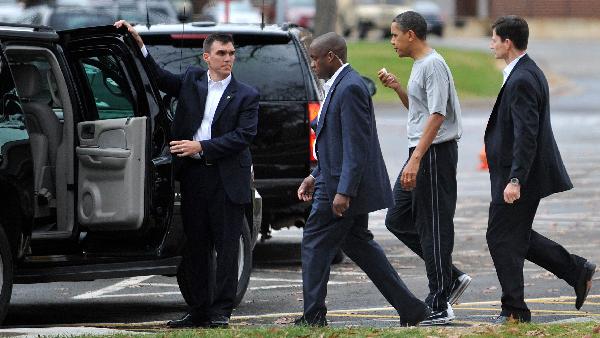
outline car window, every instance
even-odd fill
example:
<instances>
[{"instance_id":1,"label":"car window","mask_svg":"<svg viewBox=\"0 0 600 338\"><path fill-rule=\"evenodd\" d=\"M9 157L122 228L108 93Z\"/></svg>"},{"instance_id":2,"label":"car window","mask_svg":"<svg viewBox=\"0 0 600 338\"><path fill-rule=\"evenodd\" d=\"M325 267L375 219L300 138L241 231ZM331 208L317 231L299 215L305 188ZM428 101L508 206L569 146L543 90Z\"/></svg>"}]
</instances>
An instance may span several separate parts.
<instances>
[{"instance_id":1,"label":"car window","mask_svg":"<svg viewBox=\"0 0 600 338\"><path fill-rule=\"evenodd\" d=\"M105 25L113 24L115 20L113 16L107 13L97 12L78 12L72 11L60 12L56 11L51 16L48 25L58 30L60 30Z\"/></svg>"},{"instance_id":2,"label":"car window","mask_svg":"<svg viewBox=\"0 0 600 338\"><path fill-rule=\"evenodd\" d=\"M49 62L46 56L41 54L23 54L17 51L11 50L7 50L6 54L11 67L14 67L13 72L21 67L26 66L34 67L39 72L41 80L39 84L40 92L33 97L27 99L48 104L56 115L59 120L63 121L63 109L59 97L58 87Z\"/></svg>"},{"instance_id":3,"label":"car window","mask_svg":"<svg viewBox=\"0 0 600 338\"><path fill-rule=\"evenodd\" d=\"M263 44L242 42L236 46L236 58L233 71L236 79L246 83L258 89L262 101L293 101L306 100L307 96L305 82L297 49L292 40L286 39L282 41L271 41ZM207 67L202 58L201 40L192 41L186 40L182 46L178 41L158 41L144 37L147 48L157 62L167 70L173 73L182 73L189 65Z\"/></svg>"},{"instance_id":4,"label":"car window","mask_svg":"<svg viewBox=\"0 0 600 338\"><path fill-rule=\"evenodd\" d=\"M2 161L6 151L6 146L12 142L23 140L27 140L29 137L25 126L24 117L17 95L17 93L8 63L0 53L0 141L0 161Z\"/></svg>"},{"instance_id":5,"label":"car window","mask_svg":"<svg viewBox=\"0 0 600 338\"><path fill-rule=\"evenodd\" d=\"M134 105L125 73L117 60L111 55L105 55L101 56L92 56L79 59L80 64L83 69L93 95L98 114L98 118L102 120L131 117L135 115Z\"/></svg>"}]
</instances>

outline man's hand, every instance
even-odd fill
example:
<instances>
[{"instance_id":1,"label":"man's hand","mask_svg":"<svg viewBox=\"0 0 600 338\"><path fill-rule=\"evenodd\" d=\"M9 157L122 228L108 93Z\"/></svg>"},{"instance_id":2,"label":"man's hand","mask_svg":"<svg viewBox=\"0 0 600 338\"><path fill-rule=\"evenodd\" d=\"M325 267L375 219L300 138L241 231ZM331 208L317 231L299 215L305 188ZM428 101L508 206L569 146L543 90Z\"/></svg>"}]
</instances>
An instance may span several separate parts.
<instances>
[{"instance_id":1,"label":"man's hand","mask_svg":"<svg viewBox=\"0 0 600 338\"><path fill-rule=\"evenodd\" d=\"M124 20L120 20L116 22L115 21L114 25L117 29L123 26L127 27L127 28L130 33L134 38L139 48L143 48L144 44L142 39L138 33L133 27L131 24Z\"/></svg>"},{"instance_id":2,"label":"man's hand","mask_svg":"<svg viewBox=\"0 0 600 338\"><path fill-rule=\"evenodd\" d=\"M202 150L201 142L189 140L181 140L177 141L170 141L170 150L172 154L175 154L180 157L190 156L196 154L200 153Z\"/></svg>"},{"instance_id":3,"label":"man's hand","mask_svg":"<svg viewBox=\"0 0 600 338\"><path fill-rule=\"evenodd\" d=\"M339 193L335 195L332 208L334 214L338 217L342 217L344 212L349 208L350 204L351 197L341 194L340 195Z\"/></svg>"},{"instance_id":4,"label":"man's hand","mask_svg":"<svg viewBox=\"0 0 600 338\"><path fill-rule=\"evenodd\" d=\"M520 198L520 184L508 183L504 191L504 201L509 204L513 203Z\"/></svg>"},{"instance_id":5,"label":"man's hand","mask_svg":"<svg viewBox=\"0 0 600 338\"><path fill-rule=\"evenodd\" d=\"M304 179L299 188L297 193L299 200L306 201L310 201L312 200L315 188L315 183L316 179L312 176L310 175Z\"/></svg>"},{"instance_id":6,"label":"man's hand","mask_svg":"<svg viewBox=\"0 0 600 338\"><path fill-rule=\"evenodd\" d=\"M382 69L378 73L378 77L384 86L392 89L396 91L397 91L402 88L395 75L391 73L387 72Z\"/></svg>"},{"instance_id":7,"label":"man's hand","mask_svg":"<svg viewBox=\"0 0 600 338\"><path fill-rule=\"evenodd\" d=\"M401 179L401 185L404 190L409 191L413 190L416 186L417 182L417 176L420 166L420 161L416 160L415 158L411 157L408 162L404 168L402 172Z\"/></svg>"}]
</instances>

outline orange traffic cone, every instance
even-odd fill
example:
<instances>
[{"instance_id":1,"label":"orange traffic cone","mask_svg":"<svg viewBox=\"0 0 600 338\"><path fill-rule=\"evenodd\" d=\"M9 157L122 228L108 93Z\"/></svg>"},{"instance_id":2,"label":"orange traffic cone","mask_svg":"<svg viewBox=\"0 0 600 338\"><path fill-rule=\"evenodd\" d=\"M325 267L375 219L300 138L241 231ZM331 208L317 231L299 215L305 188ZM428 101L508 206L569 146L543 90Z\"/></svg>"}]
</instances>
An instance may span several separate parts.
<instances>
[{"instance_id":1,"label":"orange traffic cone","mask_svg":"<svg viewBox=\"0 0 600 338\"><path fill-rule=\"evenodd\" d=\"M479 166L479 170L485 170L487 171L489 169L486 155L485 144L482 148L482 149L479 154L480 162Z\"/></svg>"}]
</instances>

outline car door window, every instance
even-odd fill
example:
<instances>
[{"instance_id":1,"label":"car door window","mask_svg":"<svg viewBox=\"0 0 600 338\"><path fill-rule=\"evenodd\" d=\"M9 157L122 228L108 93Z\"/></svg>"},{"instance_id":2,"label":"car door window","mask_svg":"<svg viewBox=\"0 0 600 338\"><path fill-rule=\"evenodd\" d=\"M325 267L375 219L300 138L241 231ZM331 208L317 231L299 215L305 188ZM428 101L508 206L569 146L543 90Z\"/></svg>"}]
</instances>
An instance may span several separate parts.
<instances>
[{"instance_id":1,"label":"car door window","mask_svg":"<svg viewBox=\"0 0 600 338\"><path fill-rule=\"evenodd\" d=\"M79 61L93 95L98 115L98 119L102 120L109 119L125 118L135 116L135 107L132 93L130 91L130 85L123 66L114 55L84 56Z\"/></svg>"}]
</instances>

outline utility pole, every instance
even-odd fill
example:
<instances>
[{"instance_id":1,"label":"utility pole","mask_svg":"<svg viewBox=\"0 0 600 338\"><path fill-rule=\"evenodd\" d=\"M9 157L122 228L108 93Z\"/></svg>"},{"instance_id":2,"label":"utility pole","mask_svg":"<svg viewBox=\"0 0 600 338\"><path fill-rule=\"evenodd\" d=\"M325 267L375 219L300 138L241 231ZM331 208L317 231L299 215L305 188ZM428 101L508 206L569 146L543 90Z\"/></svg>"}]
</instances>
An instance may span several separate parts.
<instances>
[{"instance_id":1,"label":"utility pole","mask_svg":"<svg viewBox=\"0 0 600 338\"><path fill-rule=\"evenodd\" d=\"M318 36L328 32L334 32L336 27L337 13L337 0L316 0L316 12L314 20L314 36Z\"/></svg>"}]
</instances>

